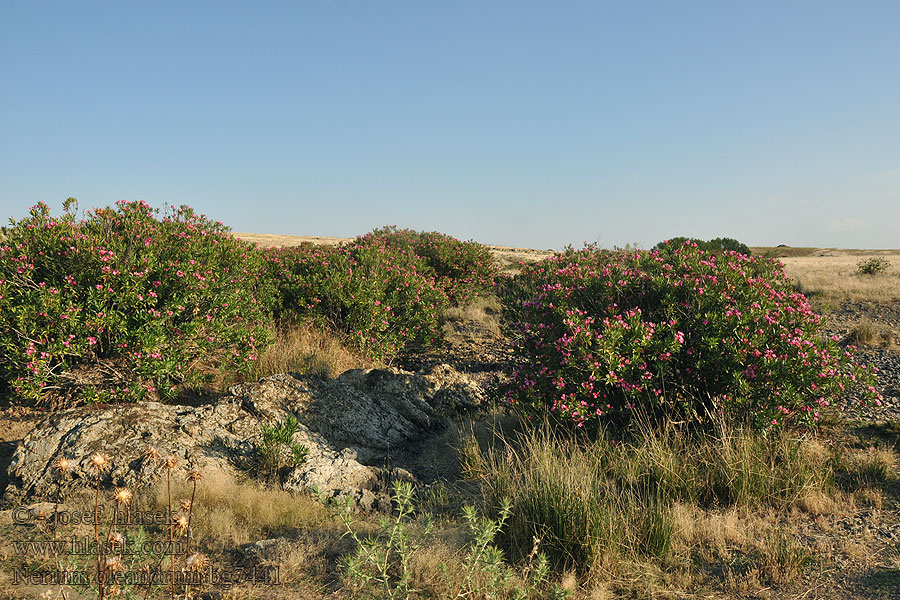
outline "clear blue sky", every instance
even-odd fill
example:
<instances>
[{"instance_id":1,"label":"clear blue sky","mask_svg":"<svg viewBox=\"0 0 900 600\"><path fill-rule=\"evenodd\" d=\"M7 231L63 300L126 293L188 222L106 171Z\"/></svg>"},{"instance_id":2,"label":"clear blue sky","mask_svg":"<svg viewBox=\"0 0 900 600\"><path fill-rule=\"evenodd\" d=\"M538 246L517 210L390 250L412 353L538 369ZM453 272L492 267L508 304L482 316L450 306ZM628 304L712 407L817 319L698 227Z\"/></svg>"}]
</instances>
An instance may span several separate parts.
<instances>
[{"instance_id":1,"label":"clear blue sky","mask_svg":"<svg viewBox=\"0 0 900 600\"><path fill-rule=\"evenodd\" d=\"M57 212L66 196L77 196L83 209L123 199L189 205L239 231L304 235L354 236L386 224L448 233L481 242L549 248L595 240L605 247L635 242L646 247L671 236L734 237L753 245L776 244L900 248L900 1L735 2L653 1L370 1L213 2L0 0L0 220L24 217L30 204L44 200Z\"/></svg>"}]
</instances>

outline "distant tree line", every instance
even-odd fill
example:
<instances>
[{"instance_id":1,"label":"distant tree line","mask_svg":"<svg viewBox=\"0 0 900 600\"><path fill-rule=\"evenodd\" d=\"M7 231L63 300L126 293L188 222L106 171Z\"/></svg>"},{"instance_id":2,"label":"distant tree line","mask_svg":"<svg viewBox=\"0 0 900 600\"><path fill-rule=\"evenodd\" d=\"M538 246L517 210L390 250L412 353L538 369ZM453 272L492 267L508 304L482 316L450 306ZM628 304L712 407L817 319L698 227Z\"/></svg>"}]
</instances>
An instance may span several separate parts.
<instances>
[{"instance_id":1,"label":"distant tree line","mask_svg":"<svg viewBox=\"0 0 900 600\"><path fill-rule=\"evenodd\" d=\"M688 241L695 243L701 250L714 252L729 251L733 251L749 255L751 254L750 248L745 244L735 239L722 237L717 238L706 241L696 238L690 238L682 236L678 236L658 243L652 248L655 250L664 250L667 246L670 248L679 246Z\"/></svg>"}]
</instances>

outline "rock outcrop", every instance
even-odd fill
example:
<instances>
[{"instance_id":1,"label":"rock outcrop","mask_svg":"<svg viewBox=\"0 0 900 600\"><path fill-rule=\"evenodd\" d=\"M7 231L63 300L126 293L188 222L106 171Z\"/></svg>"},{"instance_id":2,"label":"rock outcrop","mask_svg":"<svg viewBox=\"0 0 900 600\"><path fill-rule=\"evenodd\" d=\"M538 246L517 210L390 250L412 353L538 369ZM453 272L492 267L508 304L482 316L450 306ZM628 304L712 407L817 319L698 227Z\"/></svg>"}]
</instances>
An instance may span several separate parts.
<instances>
[{"instance_id":1,"label":"rock outcrop","mask_svg":"<svg viewBox=\"0 0 900 600\"><path fill-rule=\"evenodd\" d=\"M332 380L311 376L282 374L231 387L227 395L212 404L194 407L147 402L142 404L76 407L49 416L24 438L14 454L8 470L9 484L3 497L7 502L45 500L55 494L61 479L52 462L61 455L73 460L72 470L62 483L69 486L95 485L97 474L91 469L90 456L101 452L110 457L110 469L100 475L103 485L134 488L150 485L165 472L161 461L145 454L148 447L156 448L162 457L177 456L179 470L221 471L234 476L257 465L262 428L293 416L299 422L291 442L305 446L308 452L303 463L282 475L285 489L314 491L324 498L351 495L366 509L384 508L390 479L415 479L414 474L391 460L426 442L446 427L448 417L476 408L483 400L483 391L475 381L442 364L425 375L395 370L351 370Z\"/></svg>"}]
</instances>

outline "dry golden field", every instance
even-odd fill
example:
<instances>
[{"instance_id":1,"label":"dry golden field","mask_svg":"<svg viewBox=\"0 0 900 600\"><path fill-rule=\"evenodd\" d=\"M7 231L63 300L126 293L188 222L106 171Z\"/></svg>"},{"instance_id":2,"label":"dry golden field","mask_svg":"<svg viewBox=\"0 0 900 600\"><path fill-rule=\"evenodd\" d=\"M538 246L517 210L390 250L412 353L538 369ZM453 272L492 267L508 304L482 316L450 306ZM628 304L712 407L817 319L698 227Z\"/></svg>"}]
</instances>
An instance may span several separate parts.
<instances>
[{"instance_id":1,"label":"dry golden field","mask_svg":"<svg viewBox=\"0 0 900 600\"><path fill-rule=\"evenodd\" d=\"M786 273L796 281L800 291L814 299L819 299L829 304L865 301L886 302L900 300L900 250L886 250L861 253L842 253L846 251L821 251L820 255L787 257L778 259L785 263ZM883 257L892 264L885 272L875 275L866 275L859 272L858 263L871 257Z\"/></svg>"}]
</instances>

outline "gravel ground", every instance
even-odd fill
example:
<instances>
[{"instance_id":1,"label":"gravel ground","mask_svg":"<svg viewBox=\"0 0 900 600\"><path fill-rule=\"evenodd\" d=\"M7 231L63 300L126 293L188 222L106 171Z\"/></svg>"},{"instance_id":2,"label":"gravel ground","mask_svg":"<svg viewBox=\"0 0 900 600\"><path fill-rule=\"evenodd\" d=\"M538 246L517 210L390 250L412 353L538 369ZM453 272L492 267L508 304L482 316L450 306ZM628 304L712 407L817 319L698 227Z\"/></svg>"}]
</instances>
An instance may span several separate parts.
<instances>
[{"instance_id":1,"label":"gravel ground","mask_svg":"<svg viewBox=\"0 0 900 600\"><path fill-rule=\"evenodd\" d=\"M826 317L826 323L822 333L826 335L837 335L845 341L854 329L863 323L884 334L889 335L890 345L886 347L863 345L858 347L856 354L861 363L878 368L878 388L885 398L881 407L871 404L860 407L852 394L848 399L848 409L850 416L863 422L875 422L900 421L900 348L895 344L900 338L900 303L889 304L871 303L847 303ZM884 339L878 340L879 344L884 343Z\"/></svg>"}]
</instances>

